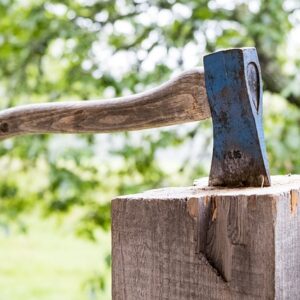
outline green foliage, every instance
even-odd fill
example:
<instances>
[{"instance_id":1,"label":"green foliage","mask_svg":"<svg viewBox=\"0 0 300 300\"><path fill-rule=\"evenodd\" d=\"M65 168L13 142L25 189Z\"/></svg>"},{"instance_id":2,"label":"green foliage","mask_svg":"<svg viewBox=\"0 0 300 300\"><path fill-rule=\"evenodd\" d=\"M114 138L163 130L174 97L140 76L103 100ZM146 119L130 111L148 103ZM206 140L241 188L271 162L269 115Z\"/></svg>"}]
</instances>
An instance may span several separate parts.
<instances>
[{"instance_id":1,"label":"green foliage","mask_svg":"<svg viewBox=\"0 0 300 300\"><path fill-rule=\"evenodd\" d=\"M293 173L300 174L300 157L299 153L300 145L300 110L288 103L282 98L278 96L266 94L265 109L267 111L267 115L265 119L265 128L267 148L272 174L282 174Z\"/></svg>"},{"instance_id":2,"label":"green foliage","mask_svg":"<svg viewBox=\"0 0 300 300\"><path fill-rule=\"evenodd\" d=\"M105 257L109 251L110 243L109 238L103 236L99 239L101 246L89 241L70 236L69 231L70 231L69 224L66 223L58 228L53 220L48 219L41 221L35 214L30 214L26 216L30 219L29 223L30 230L26 235L7 232L7 235L0 235L0 241L1 247L0 258L1 262L0 269L1 273L0 280L1 299L18 300L20 299L25 300L81 300L110 299L110 283L108 279L103 287L104 288L95 290L95 285L88 278L94 275L93 279L97 278L95 275L99 274L104 275L101 279L110 278L106 260L102 262L101 257Z\"/></svg>"},{"instance_id":3,"label":"green foliage","mask_svg":"<svg viewBox=\"0 0 300 300\"><path fill-rule=\"evenodd\" d=\"M202 64L202 55L218 48L248 46L257 46L263 72L264 84L273 103L266 106L266 135L272 173L300 172L299 149L300 106L299 71L299 56L286 55L288 48L288 38L299 25L297 2L277 0L238 1L196 0L141 1L117 0L112 1L84 0L47 1L43 0L14 1L0 0L0 84L1 108L27 103L97 98L123 95L144 90L169 78L171 73ZM194 178L208 173L211 148L211 127L209 123L134 133L95 136L63 137L59 135L22 137L2 142L0 146L0 210L0 223L6 226L18 223L24 229L26 224L22 221L28 212L37 208L42 211L44 216L55 216L62 220L69 216L73 217L74 231L95 241L99 233L110 229L110 201L115 195L131 193L161 186L191 184ZM98 283L103 287L103 278Z\"/></svg>"}]
</instances>

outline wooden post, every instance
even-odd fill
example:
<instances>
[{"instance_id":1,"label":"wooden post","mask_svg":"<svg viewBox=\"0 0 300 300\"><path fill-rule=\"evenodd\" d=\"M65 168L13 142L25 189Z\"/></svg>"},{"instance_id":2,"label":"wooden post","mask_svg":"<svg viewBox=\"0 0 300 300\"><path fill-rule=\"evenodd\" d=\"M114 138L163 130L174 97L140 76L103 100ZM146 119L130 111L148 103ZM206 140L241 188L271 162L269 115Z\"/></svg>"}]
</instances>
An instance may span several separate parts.
<instances>
[{"instance_id":1,"label":"wooden post","mask_svg":"<svg viewBox=\"0 0 300 300\"><path fill-rule=\"evenodd\" d=\"M116 198L112 203L112 234L113 290L113 300L201 299L300 299L300 217L297 206L300 198L300 176L294 176L272 176L272 187L266 188L222 189L209 187L201 181L196 183L196 186L183 188L168 188L150 191L144 193Z\"/></svg>"}]
</instances>

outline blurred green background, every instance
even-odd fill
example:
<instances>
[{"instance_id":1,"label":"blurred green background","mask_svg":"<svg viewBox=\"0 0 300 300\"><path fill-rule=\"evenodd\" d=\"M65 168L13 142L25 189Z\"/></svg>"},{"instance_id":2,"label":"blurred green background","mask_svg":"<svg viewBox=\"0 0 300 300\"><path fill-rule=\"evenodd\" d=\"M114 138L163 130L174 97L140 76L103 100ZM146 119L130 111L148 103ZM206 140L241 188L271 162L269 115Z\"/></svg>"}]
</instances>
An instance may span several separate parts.
<instances>
[{"instance_id":1,"label":"blurred green background","mask_svg":"<svg viewBox=\"0 0 300 300\"><path fill-rule=\"evenodd\" d=\"M139 92L163 82L183 70L202 65L202 56L219 48L255 46L259 55L264 81L264 118L266 141L272 174L300 173L300 3L296 0L181 0L126 1L89 0L50 1L40 0L0 0L0 109L27 103L107 98ZM103 135L50 135L22 137L1 141L0 149L0 300L110 299L110 200L117 195L139 192L148 189L173 185L190 185L194 179L208 174L212 148L212 128L209 120L200 124L196 123L138 132Z\"/></svg>"}]
</instances>

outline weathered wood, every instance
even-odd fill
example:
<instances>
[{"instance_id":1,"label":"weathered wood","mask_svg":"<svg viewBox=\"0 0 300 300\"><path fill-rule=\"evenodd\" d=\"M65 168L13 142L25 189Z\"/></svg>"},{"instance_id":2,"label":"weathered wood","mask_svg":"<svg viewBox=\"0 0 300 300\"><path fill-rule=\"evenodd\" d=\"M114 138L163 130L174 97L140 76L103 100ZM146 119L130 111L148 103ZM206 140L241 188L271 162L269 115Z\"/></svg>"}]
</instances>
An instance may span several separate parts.
<instances>
[{"instance_id":1,"label":"weathered wood","mask_svg":"<svg viewBox=\"0 0 300 300\"><path fill-rule=\"evenodd\" d=\"M196 186L184 188L169 188L150 191L140 194L116 198L112 202L112 220L113 300L195 299L300 299L300 216L298 210L298 202L300 198L300 176L277 176L272 178L273 186L266 188L220 189L207 186L207 181L197 181Z\"/></svg>"},{"instance_id":2,"label":"weathered wood","mask_svg":"<svg viewBox=\"0 0 300 300\"><path fill-rule=\"evenodd\" d=\"M8 109L0 112L0 138L6 138L17 135L26 134L57 133L93 133L135 130L164 126L210 118L210 110L207 102L203 70L201 69L194 69L183 73L174 79L159 87L144 93L115 99L76 102L37 104L27 105L15 108Z\"/></svg>"}]
</instances>

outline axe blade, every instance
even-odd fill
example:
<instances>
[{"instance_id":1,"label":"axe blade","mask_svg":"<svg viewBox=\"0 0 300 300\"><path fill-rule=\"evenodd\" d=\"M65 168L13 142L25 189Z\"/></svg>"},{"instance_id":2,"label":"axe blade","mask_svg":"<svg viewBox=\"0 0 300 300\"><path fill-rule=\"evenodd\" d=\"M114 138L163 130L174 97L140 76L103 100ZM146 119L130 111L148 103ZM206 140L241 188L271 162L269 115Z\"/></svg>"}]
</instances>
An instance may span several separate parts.
<instances>
[{"instance_id":1,"label":"axe blade","mask_svg":"<svg viewBox=\"0 0 300 300\"><path fill-rule=\"evenodd\" d=\"M252 186L271 186L269 169L265 145L262 120L262 83L260 67L257 53L255 48L242 48L240 49L232 49L213 53L204 57L205 82L208 100L213 121L213 154L209 182L209 186L225 186L229 187Z\"/></svg>"}]
</instances>

